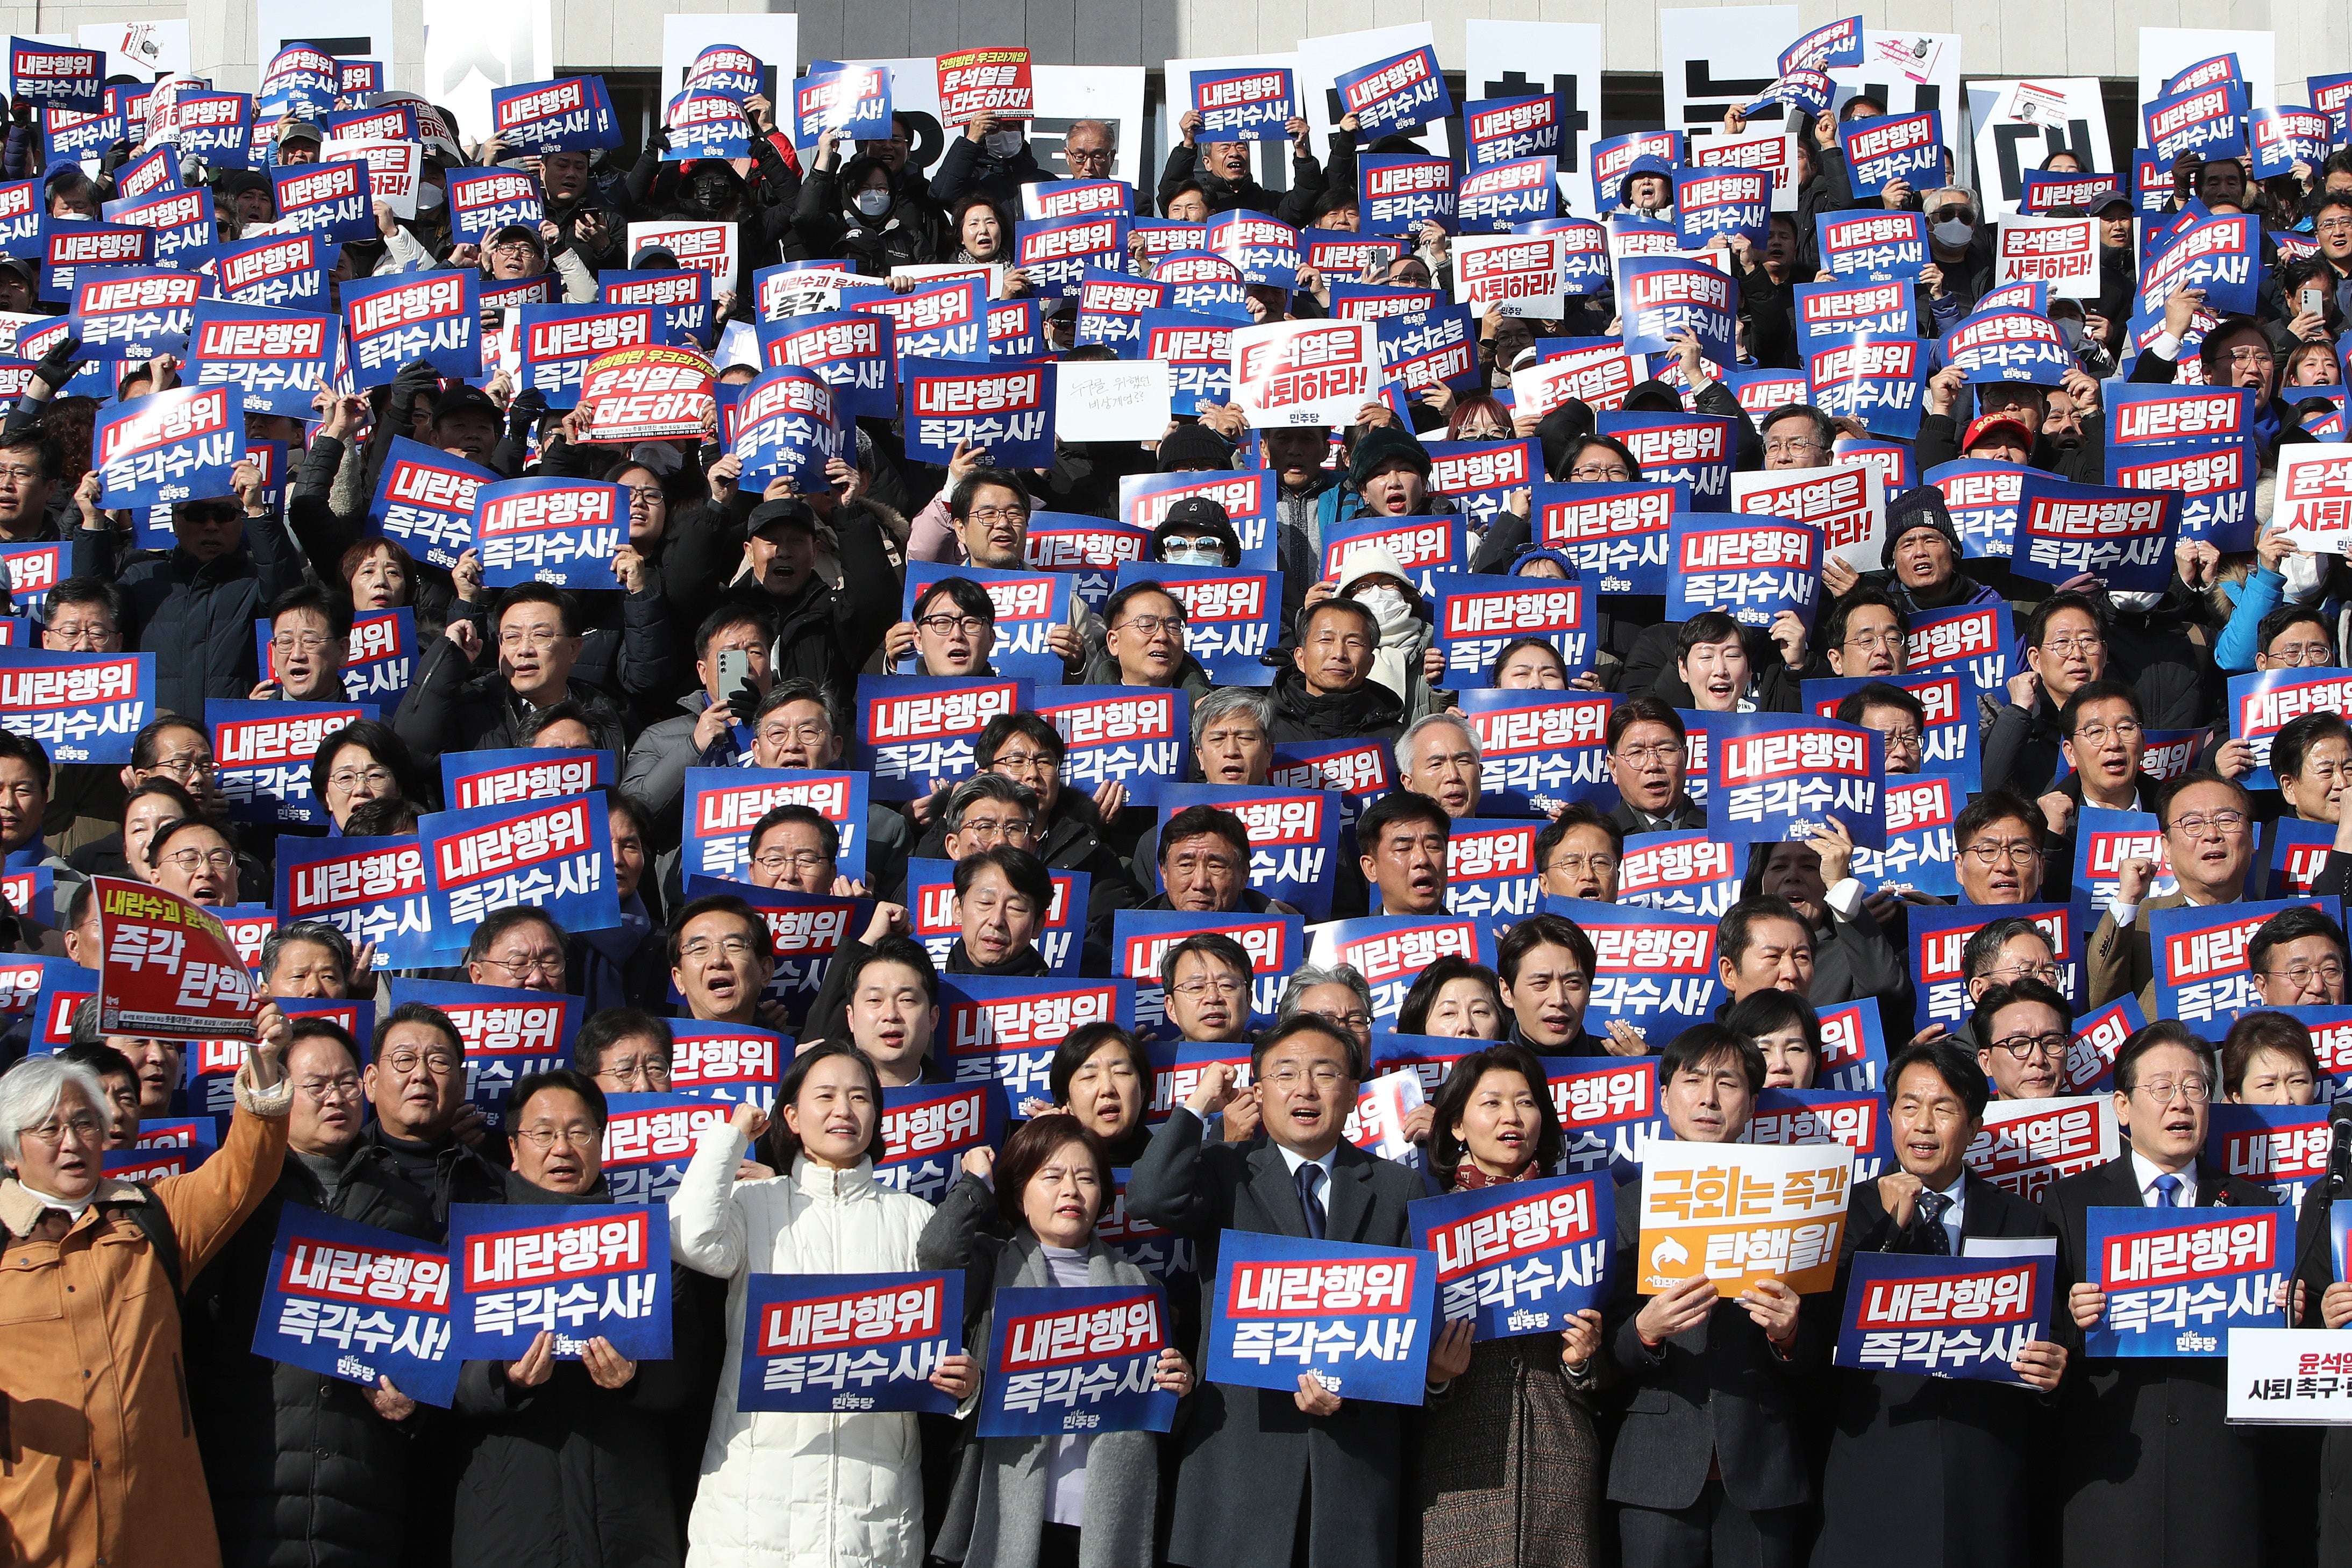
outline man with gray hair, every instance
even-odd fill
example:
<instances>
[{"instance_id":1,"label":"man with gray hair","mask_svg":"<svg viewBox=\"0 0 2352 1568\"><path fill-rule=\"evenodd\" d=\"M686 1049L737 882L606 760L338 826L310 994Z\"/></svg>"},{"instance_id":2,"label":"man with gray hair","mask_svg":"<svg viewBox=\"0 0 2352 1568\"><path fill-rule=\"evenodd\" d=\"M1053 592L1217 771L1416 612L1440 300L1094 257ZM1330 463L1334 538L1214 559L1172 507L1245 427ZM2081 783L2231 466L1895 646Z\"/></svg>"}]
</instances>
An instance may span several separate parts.
<instances>
[{"instance_id":1,"label":"man with gray hair","mask_svg":"<svg viewBox=\"0 0 2352 1568\"><path fill-rule=\"evenodd\" d=\"M941 818L947 857L953 861L1000 845L1025 850L1033 850L1038 804L1036 792L999 773L982 773L955 785Z\"/></svg>"},{"instance_id":2,"label":"man with gray hair","mask_svg":"<svg viewBox=\"0 0 2352 1568\"><path fill-rule=\"evenodd\" d=\"M1273 704L1265 689L1224 686L1194 701L1191 713L1194 762L1204 782L1214 784L1255 786L1266 784L1273 759Z\"/></svg>"},{"instance_id":3,"label":"man with gray hair","mask_svg":"<svg viewBox=\"0 0 2352 1568\"><path fill-rule=\"evenodd\" d=\"M1372 1025L1372 1001L1368 981L1353 965L1345 963L1328 966L1302 964L1290 974L1277 1004L1276 1027L1286 1026L1300 1015L1313 1015L1339 1027L1356 1042L1356 1064L1358 1079L1368 1078Z\"/></svg>"},{"instance_id":4,"label":"man with gray hair","mask_svg":"<svg viewBox=\"0 0 2352 1568\"><path fill-rule=\"evenodd\" d=\"M1394 750L1402 788L1435 801L1450 818L1459 820L1478 816L1482 787L1482 755L1479 742L1468 721L1444 713L1433 713L1412 722L1399 738Z\"/></svg>"}]
</instances>

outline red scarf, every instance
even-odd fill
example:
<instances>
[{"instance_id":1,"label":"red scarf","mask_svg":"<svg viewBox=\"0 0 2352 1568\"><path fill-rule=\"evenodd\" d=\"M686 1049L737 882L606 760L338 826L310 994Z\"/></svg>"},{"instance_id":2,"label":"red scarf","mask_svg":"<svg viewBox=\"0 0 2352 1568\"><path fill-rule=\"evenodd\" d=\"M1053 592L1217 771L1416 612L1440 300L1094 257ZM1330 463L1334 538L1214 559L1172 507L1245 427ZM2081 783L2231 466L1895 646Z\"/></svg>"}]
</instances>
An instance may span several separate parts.
<instances>
[{"instance_id":1,"label":"red scarf","mask_svg":"<svg viewBox=\"0 0 2352 1568\"><path fill-rule=\"evenodd\" d=\"M1516 1176L1499 1178L1488 1175L1465 1154L1454 1173L1455 1190L1476 1190L1509 1182L1528 1180L1535 1171L1535 1162L1530 1160Z\"/></svg>"}]
</instances>

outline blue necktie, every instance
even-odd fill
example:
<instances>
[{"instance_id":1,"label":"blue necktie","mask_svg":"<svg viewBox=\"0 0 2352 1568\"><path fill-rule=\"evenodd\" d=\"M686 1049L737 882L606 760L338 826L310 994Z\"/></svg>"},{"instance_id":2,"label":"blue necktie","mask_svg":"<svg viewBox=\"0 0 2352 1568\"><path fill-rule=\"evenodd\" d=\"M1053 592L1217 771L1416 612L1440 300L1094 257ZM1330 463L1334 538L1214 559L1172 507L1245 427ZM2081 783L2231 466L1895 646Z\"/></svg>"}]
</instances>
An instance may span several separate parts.
<instances>
[{"instance_id":1,"label":"blue necktie","mask_svg":"<svg viewBox=\"0 0 2352 1568\"><path fill-rule=\"evenodd\" d=\"M1295 1174L1309 1237L1317 1240L1326 1239L1326 1210L1318 1192L1324 1173L1319 1163L1308 1163L1300 1165Z\"/></svg>"},{"instance_id":2,"label":"blue necktie","mask_svg":"<svg viewBox=\"0 0 2352 1568\"><path fill-rule=\"evenodd\" d=\"M1922 1193L1917 1199L1918 1210L1917 1222L1921 1229L1921 1238L1930 1255L1948 1256L1950 1252L1949 1234L1943 1225L1943 1215L1953 1201L1943 1193Z\"/></svg>"},{"instance_id":3,"label":"blue necktie","mask_svg":"<svg viewBox=\"0 0 2352 1568\"><path fill-rule=\"evenodd\" d=\"M2179 1206L2179 1198L2182 1184L2181 1178L2173 1174L2163 1174L2153 1183L2154 1189L2161 1195L2162 1202L2159 1206L2169 1207Z\"/></svg>"}]
</instances>

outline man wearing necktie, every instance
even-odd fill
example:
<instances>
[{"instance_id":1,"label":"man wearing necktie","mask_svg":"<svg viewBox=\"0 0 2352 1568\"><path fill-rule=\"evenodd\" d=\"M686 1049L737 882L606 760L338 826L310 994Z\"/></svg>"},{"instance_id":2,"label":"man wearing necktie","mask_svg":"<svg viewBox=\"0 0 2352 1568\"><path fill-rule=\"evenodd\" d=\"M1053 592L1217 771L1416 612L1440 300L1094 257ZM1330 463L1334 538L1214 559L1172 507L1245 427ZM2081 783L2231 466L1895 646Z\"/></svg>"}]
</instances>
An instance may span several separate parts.
<instances>
[{"instance_id":1,"label":"man wearing necktie","mask_svg":"<svg viewBox=\"0 0 2352 1568\"><path fill-rule=\"evenodd\" d=\"M2057 1426L2064 1560L2069 1563L2131 1563L2136 1568L2208 1563L2225 1557L2271 1562L2293 1537L2308 1548L2312 1528L2307 1513L2299 1526L2265 1506L2263 1438L2253 1429L2227 1426L2226 1362L2219 1357L2080 1357L2081 1334L2104 1318L2106 1302L2087 1249L2087 1211L2095 1207L2189 1208L2273 1205L2275 1195L2234 1176L2200 1168L2218 1078L2209 1046L2183 1025L2168 1019L2141 1029L2122 1046L2115 1063L2113 1105L2128 1148L2121 1158L2053 1184L2044 1209L2060 1239L2057 1279L2059 1333L2079 1359L2062 1394Z\"/></svg>"},{"instance_id":2,"label":"man wearing necktie","mask_svg":"<svg viewBox=\"0 0 2352 1568\"><path fill-rule=\"evenodd\" d=\"M2049 1396L2059 1385L2068 1358L2062 1345L2041 1338L2028 1342L2013 1363L2032 1393L1987 1382L1839 1367L1832 1373L1835 1416L1822 1488L1822 1530L1811 1560L1812 1568L1873 1568L1887 1560L1888 1542L1900 1539L1907 1568L2025 1568L2033 1532L2032 1435L2049 1416ZM1853 1187L1836 1299L1843 1300L1853 1257L1862 1251L1959 1257L1972 1238L2032 1238L2050 1234L2041 1209L1964 1169L1964 1155L1981 1128L1990 1088L1971 1053L1948 1038L1900 1050L1888 1068L1887 1116L1895 1170Z\"/></svg>"},{"instance_id":3,"label":"man wearing necktie","mask_svg":"<svg viewBox=\"0 0 2352 1568\"><path fill-rule=\"evenodd\" d=\"M1412 1170L1357 1150L1340 1137L1363 1070L1356 1038L1318 1016L1302 1015L1257 1039L1251 1068L1265 1138L1257 1144L1203 1142L1204 1118L1232 1092L1234 1068L1214 1063L1132 1166L1126 1204L1135 1217L1195 1240L1205 1337L1213 1320L1220 1236L1226 1229L1397 1248L1411 1245L1406 1205L1423 1190ZM1402 1490L1402 1406L1336 1395L1306 1372L1294 1394L1204 1382L1182 1441L1170 1562L1201 1568L1392 1568L1397 1555L1397 1500Z\"/></svg>"}]
</instances>

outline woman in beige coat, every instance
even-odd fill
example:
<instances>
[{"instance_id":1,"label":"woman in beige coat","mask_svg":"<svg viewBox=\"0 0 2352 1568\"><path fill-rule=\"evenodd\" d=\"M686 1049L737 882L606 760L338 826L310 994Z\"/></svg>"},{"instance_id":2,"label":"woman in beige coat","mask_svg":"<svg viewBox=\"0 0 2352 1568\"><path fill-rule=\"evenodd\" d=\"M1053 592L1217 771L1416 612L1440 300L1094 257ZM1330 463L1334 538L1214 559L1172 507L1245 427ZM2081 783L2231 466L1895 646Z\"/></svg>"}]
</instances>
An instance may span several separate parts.
<instances>
[{"instance_id":1,"label":"woman in beige coat","mask_svg":"<svg viewBox=\"0 0 2352 1568\"><path fill-rule=\"evenodd\" d=\"M49 1057L28 1058L0 1078L0 1559L47 1568L215 1568L220 1556L185 1392L179 1295L275 1185L285 1152L292 1088L281 1067L288 1025L273 1005L260 1014L263 1040L236 1077L235 1117L224 1143L198 1170L143 1186L100 1175L109 1102L95 1071Z\"/></svg>"}]
</instances>

